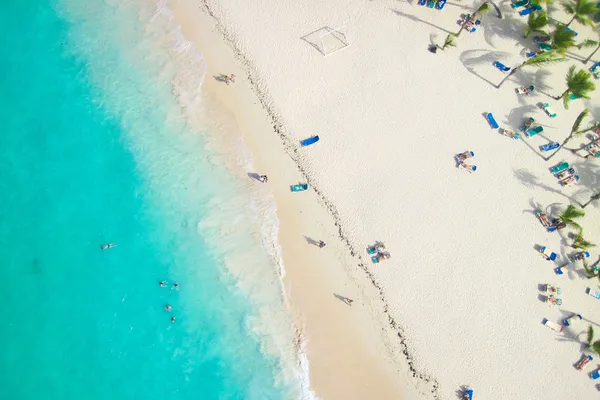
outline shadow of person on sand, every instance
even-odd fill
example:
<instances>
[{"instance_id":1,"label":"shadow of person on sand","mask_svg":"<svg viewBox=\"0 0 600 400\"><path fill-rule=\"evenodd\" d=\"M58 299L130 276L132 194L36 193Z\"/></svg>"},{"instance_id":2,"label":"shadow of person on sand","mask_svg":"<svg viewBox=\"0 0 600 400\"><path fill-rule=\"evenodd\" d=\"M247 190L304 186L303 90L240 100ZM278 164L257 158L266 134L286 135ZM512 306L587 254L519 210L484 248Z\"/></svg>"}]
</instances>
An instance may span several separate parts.
<instances>
[{"instance_id":1,"label":"shadow of person on sand","mask_svg":"<svg viewBox=\"0 0 600 400\"><path fill-rule=\"evenodd\" d=\"M351 299L347 297L334 293L334 297L335 297L346 304L350 306L353 302L354 300Z\"/></svg>"},{"instance_id":2,"label":"shadow of person on sand","mask_svg":"<svg viewBox=\"0 0 600 400\"><path fill-rule=\"evenodd\" d=\"M213 76L215 80L219 82L226 83L228 82L229 76L224 74L220 74L217 76Z\"/></svg>"},{"instance_id":3,"label":"shadow of person on sand","mask_svg":"<svg viewBox=\"0 0 600 400\"><path fill-rule=\"evenodd\" d=\"M253 172L249 172L248 171L247 176L253 180L260 181L260 175L257 173Z\"/></svg>"},{"instance_id":4,"label":"shadow of person on sand","mask_svg":"<svg viewBox=\"0 0 600 400\"><path fill-rule=\"evenodd\" d=\"M304 236L304 237L307 243L315 246L320 247L320 241L316 240L313 239L305 235Z\"/></svg>"}]
</instances>

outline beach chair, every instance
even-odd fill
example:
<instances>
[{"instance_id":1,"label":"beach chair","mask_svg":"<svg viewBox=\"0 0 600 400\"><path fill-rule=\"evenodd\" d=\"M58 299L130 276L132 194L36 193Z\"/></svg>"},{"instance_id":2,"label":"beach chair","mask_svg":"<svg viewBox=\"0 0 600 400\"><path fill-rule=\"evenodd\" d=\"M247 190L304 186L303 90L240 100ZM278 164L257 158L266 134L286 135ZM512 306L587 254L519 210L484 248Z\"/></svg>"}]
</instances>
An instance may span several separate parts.
<instances>
[{"instance_id":1,"label":"beach chair","mask_svg":"<svg viewBox=\"0 0 600 400\"><path fill-rule=\"evenodd\" d=\"M576 37L578 36L578 33L570 28L571 27L566 27L565 30L569 32L571 32L575 35L573 36Z\"/></svg>"},{"instance_id":2,"label":"beach chair","mask_svg":"<svg viewBox=\"0 0 600 400\"><path fill-rule=\"evenodd\" d=\"M545 51L552 50L552 46L549 44L544 42L540 42L539 45L540 49L545 50Z\"/></svg>"},{"instance_id":3,"label":"beach chair","mask_svg":"<svg viewBox=\"0 0 600 400\"><path fill-rule=\"evenodd\" d=\"M590 288L587 289L587 294L597 299L600 299L600 290L593 290Z\"/></svg>"},{"instance_id":4,"label":"beach chair","mask_svg":"<svg viewBox=\"0 0 600 400\"><path fill-rule=\"evenodd\" d=\"M535 136L543 131L543 127L542 126L538 126L536 127L531 129L526 132L526 135L529 137Z\"/></svg>"},{"instance_id":5,"label":"beach chair","mask_svg":"<svg viewBox=\"0 0 600 400\"><path fill-rule=\"evenodd\" d=\"M297 184L295 185L291 185L291 187L290 187L292 192L299 192L304 191L308 189L308 184Z\"/></svg>"},{"instance_id":6,"label":"beach chair","mask_svg":"<svg viewBox=\"0 0 600 400\"><path fill-rule=\"evenodd\" d=\"M420 5L425 6L427 4L427 0L419 0L418 3Z\"/></svg>"},{"instance_id":7,"label":"beach chair","mask_svg":"<svg viewBox=\"0 0 600 400\"><path fill-rule=\"evenodd\" d=\"M511 7L514 8L519 8L526 5L529 1L530 0L521 0L511 4Z\"/></svg>"},{"instance_id":8,"label":"beach chair","mask_svg":"<svg viewBox=\"0 0 600 400\"><path fill-rule=\"evenodd\" d=\"M521 13L518 13L522 16L526 16L530 14L530 13L534 11L538 11L542 9L542 7L536 4L532 4L531 6L519 12Z\"/></svg>"},{"instance_id":9,"label":"beach chair","mask_svg":"<svg viewBox=\"0 0 600 400\"><path fill-rule=\"evenodd\" d=\"M315 143L319 141L319 139L320 139L318 135L316 135L309 138L300 141L301 146L304 147L308 146Z\"/></svg>"},{"instance_id":10,"label":"beach chair","mask_svg":"<svg viewBox=\"0 0 600 400\"><path fill-rule=\"evenodd\" d=\"M540 149L545 152L547 152L558 148L561 145L557 142L552 142L554 143L551 143L540 146Z\"/></svg>"},{"instance_id":11,"label":"beach chair","mask_svg":"<svg viewBox=\"0 0 600 400\"><path fill-rule=\"evenodd\" d=\"M563 171L557 174L556 173L556 178L559 179L559 180L575 174L575 170L574 168L570 168L568 169Z\"/></svg>"},{"instance_id":12,"label":"beach chair","mask_svg":"<svg viewBox=\"0 0 600 400\"><path fill-rule=\"evenodd\" d=\"M529 117L525 122L521 128L521 130L524 134L530 128L535 121L533 117Z\"/></svg>"},{"instance_id":13,"label":"beach chair","mask_svg":"<svg viewBox=\"0 0 600 400\"><path fill-rule=\"evenodd\" d=\"M474 390L469 388L465 390L465 400L473 400L474 392Z\"/></svg>"},{"instance_id":14,"label":"beach chair","mask_svg":"<svg viewBox=\"0 0 600 400\"><path fill-rule=\"evenodd\" d=\"M576 369L581 370L585 369L585 368L593 359L594 358L590 355L584 355L584 359L583 357L576 365Z\"/></svg>"},{"instance_id":15,"label":"beach chair","mask_svg":"<svg viewBox=\"0 0 600 400\"><path fill-rule=\"evenodd\" d=\"M493 64L494 66L503 72L506 72L510 70L511 68L506 66L500 62L499 61L495 61Z\"/></svg>"},{"instance_id":16,"label":"beach chair","mask_svg":"<svg viewBox=\"0 0 600 400\"><path fill-rule=\"evenodd\" d=\"M578 182L580 179L581 178L577 175L573 175L559 182L563 186L569 186L573 184Z\"/></svg>"},{"instance_id":17,"label":"beach chair","mask_svg":"<svg viewBox=\"0 0 600 400\"><path fill-rule=\"evenodd\" d=\"M551 294L546 297L546 303L556 306L561 306L562 304L562 299Z\"/></svg>"},{"instance_id":18,"label":"beach chair","mask_svg":"<svg viewBox=\"0 0 600 400\"><path fill-rule=\"evenodd\" d=\"M531 86L526 86L518 88L516 88L517 95L518 94L522 94L529 95L533 92L535 88L534 85L529 85Z\"/></svg>"},{"instance_id":19,"label":"beach chair","mask_svg":"<svg viewBox=\"0 0 600 400\"><path fill-rule=\"evenodd\" d=\"M557 332L561 332L562 331L564 327L558 324L553 322L546 319L545 320L544 325Z\"/></svg>"},{"instance_id":20,"label":"beach chair","mask_svg":"<svg viewBox=\"0 0 600 400\"><path fill-rule=\"evenodd\" d=\"M436 1L434 0L428 0L427 6L430 8L434 8L434 7L436 3Z\"/></svg>"},{"instance_id":21,"label":"beach chair","mask_svg":"<svg viewBox=\"0 0 600 400\"><path fill-rule=\"evenodd\" d=\"M547 293L556 296L561 294L562 292L561 288L558 286L557 286L550 284L546 284L545 291Z\"/></svg>"},{"instance_id":22,"label":"beach chair","mask_svg":"<svg viewBox=\"0 0 600 400\"><path fill-rule=\"evenodd\" d=\"M491 127L491 128L495 129L499 128L499 126L494 117L492 113L487 113L486 117Z\"/></svg>"},{"instance_id":23,"label":"beach chair","mask_svg":"<svg viewBox=\"0 0 600 400\"><path fill-rule=\"evenodd\" d=\"M549 220L546 213L544 212L540 209L536 210L536 216L537 216L539 220L546 229L550 231L550 230L552 227L552 225Z\"/></svg>"},{"instance_id":24,"label":"beach chair","mask_svg":"<svg viewBox=\"0 0 600 400\"><path fill-rule=\"evenodd\" d=\"M566 326L572 326L572 324L578 321L582 320L582 316L579 314L574 314L569 317L563 320L563 325Z\"/></svg>"},{"instance_id":25,"label":"beach chair","mask_svg":"<svg viewBox=\"0 0 600 400\"><path fill-rule=\"evenodd\" d=\"M551 172L554 174L558 174L558 173L567 169L568 167L569 169L569 165L567 162L563 162L551 168Z\"/></svg>"},{"instance_id":26,"label":"beach chair","mask_svg":"<svg viewBox=\"0 0 600 400\"><path fill-rule=\"evenodd\" d=\"M595 371L590 374L590 377L595 380L599 378L600 378L600 369L599 369Z\"/></svg>"},{"instance_id":27,"label":"beach chair","mask_svg":"<svg viewBox=\"0 0 600 400\"><path fill-rule=\"evenodd\" d=\"M550 103L544 103L542 108L547 115L552 118L556 117L557 114L554 112L552 110L549 104Z\"/></svg>"},{"instance_id":28,"label":"beach chair","mask_svg":"<svg viewBox=\"0 0 600 400\"><path fill-rule=\"evenodd\" d=\"M437 3L435 8L439 10L442 10L444 7L447 1L445 0L439 0Z\"/></svg>"}]
</instances>

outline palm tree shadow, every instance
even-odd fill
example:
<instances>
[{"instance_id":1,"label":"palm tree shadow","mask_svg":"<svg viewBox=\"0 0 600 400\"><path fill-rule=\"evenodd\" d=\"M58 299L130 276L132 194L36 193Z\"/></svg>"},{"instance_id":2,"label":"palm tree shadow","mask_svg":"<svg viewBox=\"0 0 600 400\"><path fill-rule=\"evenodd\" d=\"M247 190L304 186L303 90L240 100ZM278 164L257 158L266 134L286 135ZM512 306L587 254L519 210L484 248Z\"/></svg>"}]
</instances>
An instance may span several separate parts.
<instances>
[{"instance_id":1,"label":"palm tree shadow","mask_svg":"<svg viewBox=\"0 0 600 400\"><path fill-rule=\"evenodd\" d=\"M572 202L581 206L581 205L577 200L555 188L548 186L545 184L540 182L535 175L524 169L520 169L513 171L516 178L524 185L528 187L535 187L540 188L547 191L564 197L568 199Z\"/></svg>"},{"instance_id":2,"label":"palm tree shadow","mask_svg":"<svg viewBox=\"0 0 600 400\"><path fill-rule=\"evenodd\" d=\"M401 17L404 17L418 23L422 23L430 26L434 28L442 31L448 34L454 33L450 31L437 25L431 23L427 21L421 19L413 15L404 13L399 10L395 9L390 9L390 11Z\"/></svg>"},{"instance_id":3,"label":"palm tree shadow","mask_svg":"<svg viewBox=\"0 0 600 400\"><path fill-rule=\"evenodd\" d=\"M494 61L499 60L508 53L502 52L490 52L486 49L474 49L462 52L459 58L460 60L468 71L494 87L498 87L496 83L494 83L485 77L481 75L475 71L474 67L478 65L483 65L487 64L492 65ZM475 54L485 52L485 54L478 56Z\"/></svg>"}]
</instances>

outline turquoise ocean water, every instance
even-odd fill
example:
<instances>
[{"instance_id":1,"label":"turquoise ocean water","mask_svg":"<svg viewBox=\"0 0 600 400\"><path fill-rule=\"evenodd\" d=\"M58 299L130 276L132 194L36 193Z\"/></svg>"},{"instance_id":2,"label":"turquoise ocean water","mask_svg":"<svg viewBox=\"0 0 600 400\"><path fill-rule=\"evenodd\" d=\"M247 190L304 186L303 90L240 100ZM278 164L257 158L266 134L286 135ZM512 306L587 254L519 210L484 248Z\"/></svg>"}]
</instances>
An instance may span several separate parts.
<instances>
[{"instance_id":1,"label":"turquoise ocean water","mask_svg":"<svg viewBox=\"0 0 600 400\"><path fill-rule=\"evenodd\" d=\"M173 91L173 77L186 84L201 85L201 55L189 56L176 31L166 26L167 17L155 14L156 4L143 9L132 1L70 0L8 0L0 13L0 59L3 67L0 76L0 265L3 281L0 304L0 400L72 399L272 399L301 398L302 373L288 367L295 355L287 328L276 265L257 239L255 217L246 205L253 202L243 191L244 185L219 165L219 159L206 148L206 133L187 123L181 102L201 107L201 99ZM180 291L158 286L161 279L180 283ZM116 242L116 248L100 251L101 243ZM184 59L187 70L178 70L177 59ZM173 307L171 314L163 310L166 303Z\"/></svg>"}]
</instances>

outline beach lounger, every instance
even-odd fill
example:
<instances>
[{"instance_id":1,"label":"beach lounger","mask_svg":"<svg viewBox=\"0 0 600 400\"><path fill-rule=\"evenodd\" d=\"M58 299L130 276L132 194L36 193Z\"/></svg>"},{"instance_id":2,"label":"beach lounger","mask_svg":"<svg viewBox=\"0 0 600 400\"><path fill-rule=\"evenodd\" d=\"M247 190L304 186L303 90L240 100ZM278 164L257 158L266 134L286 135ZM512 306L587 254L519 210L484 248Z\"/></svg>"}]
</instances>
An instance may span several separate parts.
<instances>
[{"instance_id":1,"label":"beach lounger","mask_svg":"<svg viewBox=\"0 0 600 400\"><path fill-rule=\"evenodd\" d=\"M575 170L574 168L570 168L568 169L563 171L557 174L556 175L555 177L560 180L567 177L575 174Z\"/></svg>"},{"instance_id":2,"label":"beach lounger","mask_svg":"<svg viewBox=\"0 0 600 400\"><path fill-rule=\"evenodd\" d=\"M556 296L549 294L546 298L546 303L548 303L555 306L561 306L562 304L562 299Z\"/></svg>"},{"instance_id":3,"label":"beach lounger","mask_svg":"<svg viewBox=\"0 0 600 400\"><path fill-rule=\"evenodd\" d=\"M535 121L533 117L529 117L525 122L521 128L521 131L524 133L531 127L534 121Z\"/></svg>"},{"instance_id":4,"label":"beach lounger","mask_svg":"<svg viewBox=\"0 0 600 400\"><path fill-rule=\"evenodd\" d=\"M529 1L530 0L521 0L511 4L511 7L514 8L519 8L526 5Z\"/></svg>"},{"instance_id":5,"label":"beach lounger","mask_svg":"<svg viewBox=\"0 0 600 400\"><path fill-rule=\"evenodd\" d=\"M558 174L558 173L567 169L568 167L569 169L569 165L567 162L563 162L551 168L551 172L554 174Z\"/></svg>"},{"instance_id":6,"label":"beach lounger","mask_svg":"<svg viewBox=\"0 0 600 400\"><path fill-rule=\"evenodd\" d=\"M495 129L499 128L499 126L494 117L492 113L487 113L486 117L491 127L491 128Z\"/></svg>"},{"instance_id":7,"label":"beach lounger","mask_svg":"<svg viewBox=\"0 0 600 400\"><path fill-rule=\"evenodd\" d=\"M542 126L538 126L536 127L531 129L527 131L526 135L529 137L535 136L543 131L543 127Z\"/></svg>"},{"instance_id":8,"label":"beach lounger","mask_svg":"<svg viewBox=\"0 0 600 400\"><path fill-rule=\"evenodd\" d=\"M427 0L419 0L418 3L420 5L425 6L427 4Z\"/></svg>"},{"instance_id":9,"label":"beach lounger","mask_svg":"<svg viewBox=\"0 0 600 400\"><path fill-rule=\"evenodd\" d=\"M590 71L596 79L600 79L600 62L596 62L598 63L593 64L591 68L589 69Z\"/></svg>"},{"instance_id":10,"label":"beach lounger","mask_svg":"<svg viewBox=\"0 0 600 400\"><path fill-rule=\"evenodd\" d=\"M578 33L570 28L571 27L565 27L565 30L573 33L576 38L578 35Z\"/></svg>"},{"instance_id":11,"label":"beach lounger","mask_svg":"<svg viewBox=\"0 0 600 400\"><path fill-rule=\"evenodd\" d=\"M584 359L583 357L576 365L576 369L581 370L585 369L585 368L593 359L594 358L590 355L584 355Z\"/></svg>"},{"instance_id":12,"label":"beach lounger","mask_svg":"<svg viewBox=\"0 0 600 400\"><path fill-rule=\"evenodd\" d=\"M544 323L544 325L557 332L561 332L562 331L564 327L558 324L553 322L546 319Z\"/></svg>"},{"instance_id":13,"label":"beach lounger","mask_svg":"<svg viewBox=\"0 0 600 400\"><path fill-rule=\"evenodd\" d=\"M545 51L552 50L552 46L549 44L544 42L540 42L539 45L540 49L545 50Z\"/></svg>"},{"instance_id":14,"label":"beach lounger","mask_svg":"<svg viewBox=\"0 0 600 400\"><path fill-rule=\"evenodd\" d=\"M551 143L540 146L540 149L545 152L553 150L558 148L561 145L557 142L552 142L554 143Z\"/></svg>"},{"instance_id":15,"label":"beach lounger","mask_svg":"<svg viewBox=\"0 0 600 400\"><path fill-rule=\"evenodd\" d=\"M385 245L383 242L377 241L371 246L367 248L367 253L373 255L378 253L379 252L384 252L385 250Z\"/></svg>"},{"instance_id":16,"label":"beach lounger","mask_svg":"<svg viewBox=\"0 0 600 400\"><path fill-rule=\"evenodd\" d=\"M318 135L316 135L309 138L300 141L301 146L304 147L308 146L315 143L319 141L319 139L320 139Z\"/></svg>"},{"instance_id":17,"label":"beach lounger","mask_svg":"<svg viewBox=\"0 0 600 400\"><path fill-rule=\"evenodd\" d=\"M547 293L556 296L561 294L562 292L561 288L558 286L557 286L550 284L546 284L545 291Z\"/></svg>"},{"instance_id":18,"label":"beach lounger","mask_svg":"<svg viewBox=\"0 0 600 400\"><path fill-rule=\"evenodd\" d=\"M549 104L550 103L544 103L542 108L547 115L552 118L556 117L557 114L554 112L552 110Z\"/></svg>"},{"instance_id":19,"label":"beach lounger","mask_svg":"<svg viewBox=\"0 0 600 400\"><path fill-rule=\"evenodd\" d=\"M435 8L439 10L442 10L444 7L446 3L446 0L439 0L437 3Z\"/></svg>"},{"instance_id":20,"label":"beach lounger","mask_svg":"<svg viewBox=\"0 0 600 400\"><path fill-rule=\"evenodd\" d=\"M571 326L574 323L578 321L582 320L582 316L579 314L574 314L569 317L563 320L563 325L567 326Z\"/></svg>"},{"instance_id":21,"label":"beach lounger","mask_svg":"<svg viewBox=\"0 0 600 400\"><path fill-rule=\"evenodd\" d=\"M569 186L572 184L577 183L580 179L581 178L577 175L574 175L569 177L564 179L565 180L560 181L560 184L563 186Z\"/></svg>"},{"instance_id":22,"label":"beach lounger","mask_svg":"<svg viewBox=\"0 0 600 400\"><path fill-rule=\"evenodd\" d=\"M550 232L554 231L555 229L549 220L546 213L544 213L541 209L537 209L539 210L536 210L536 215L544 227Z\"/></svg>"},{"instance_id":23,"label":"beach lounger","mask_svg":"<svg viewBox=\"0 0 600 400\"><path fill-rule=\"evenodd\" d=\"M519 12L521 13L518 13L522 16L526 16L530 14L530 13L534 11L538 11L542 9L542 7L536 4L532 4L531 6Z\"/></svg>"},{"instance_id":24,"label":"beach lounger","mask_svg":"<svg viewBox=\"0 0 600 400\"><path fill-rule=\"evenodd\" d=\"M531 86L526 86L518 88L516 88L517 95L518 94L522 94L529 95L533 92L535 88L534 85L529 85Z\"/></svg>"},{"instance_id":25,"label":"beach lounger","mask_svg":"<svg viewBox=\"0 0 600 400\"><path fill-rule=\"evenodd\" d=\"M506 66L500 62L499 61L495 61L493 64L495 67L504 72L506 72L510 70L511 68Z\"/></svg>"},{"instance_id":26,"label":"beach lounger","mask_svg":"<svg viewBox=\"0 0 600 400\"><path fill-rule=\"evenodd\" d=\"M591 374L590 373L590 377L595 380L599 378L600 378L600 369L595 371Z\"/></svg>"},{"instance_id":27,"label":"beach lounger","mask_svg":"<svg viewBox=\"0 0 600 400\"><path fill-rule=\"evenodd\" d=\"M503 134L514 139L519 139L520 136L519 133L514 132L514 131L503 128L501 128Z\"/></svg>"},{"instance_id":28,"label":"beach lounger","mask_svg":"<svg viewBox=\"0 0 600 400\"><path fill-rule=\"evenodd\" d=\"M297 192L304 191L308 189L308 184L297 184L295 185L291 185L291 187L290 187L292 192Z\"/></svg>"},{"instance_id":29,"label":"beach lounger","mask_svg":"<svg viewBox=\"0 0 600 400\"><path fill-rule=\"evenodd\" d=\"M465 399L468 400L473 400L474 392L474 390L472 389L469 389L465 390Z\"/></svg>"},{"instance_id":30,"label":"beach lounger","mask_svg":"<svg viewBox=\"0 0 600 400\"><path fill-rule=\"evenodd\" d=\"M547 260L552 261L556 260L557 256L557 254L553 252L548 252L546 246L544 246L540 248L540 254Z\"/></svg>"},{"instance_id":31,"label":"beach lounger","mask_svg":"<svg viewBox=\"0 0 600 400\"><path fill-rule=\"evenodd\" d=\"M587 289L587 294L597 299L600 299L600 290L593 290L590 288Z\"/></svg>"},{"instance_id":32,"label":"beach lounger","mask_svg":"<svg viewBox=\"0 0 600 400\"><path fill-rule=\"evenodd\" d=\"M436 0L429 0L427 4L428 7L430 8L434 8L436 2L434 1Z\"/></svg>"}]
</instances>

